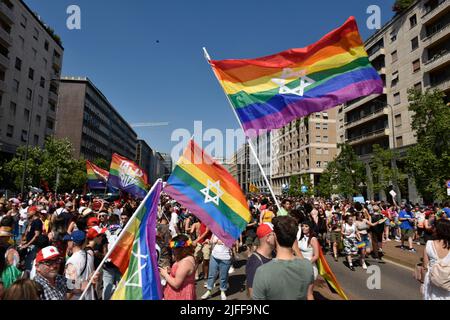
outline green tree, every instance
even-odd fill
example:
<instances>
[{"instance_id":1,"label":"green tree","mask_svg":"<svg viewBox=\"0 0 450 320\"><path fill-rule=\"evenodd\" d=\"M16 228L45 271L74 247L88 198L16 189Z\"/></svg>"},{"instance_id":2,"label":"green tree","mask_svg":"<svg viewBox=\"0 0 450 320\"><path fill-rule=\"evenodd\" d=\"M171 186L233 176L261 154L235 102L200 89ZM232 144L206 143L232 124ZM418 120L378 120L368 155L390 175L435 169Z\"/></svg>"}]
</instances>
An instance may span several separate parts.
<instances>
[{"instance_id":1,"label":"green tree","mask_svg":"<svg viewBox=\"0 0 450 320\"><path fill-rule=\"evenodd\" d=\"M19 191L21 187L22 177L25 168L25 164L24 157L26 151L25 146L21 146L17 148L15 156L9 161L5 163L4 167L6 172L8 172L12 183ZM25 180L24 185L25 187L32 186L39 186L40 182L39 173L39 166L42 160L42 149L35 147L29 147L28 151L27 164L27 170L25 174Z\"/></svg>"},{"instance_id":2,"label":"green tree","mask_svg":"<svg viewBox=\"0 0 450 320\"><path fill-rule=\"evenodd\" d=\"M335 188L333 187L337 186L337 176L336 163L337 162L333 161L328 164L326 169L324 171L320 177L320 179L319 183L316 188L318 192L319 196L325 197L327 198L331 197L332 194L336 192Z\"/></svg>"},{"instance_id":3,"label":"green tree","mask_svg":"<svg viewBox=\"0 0 450 320\"><path fill-rule=\"evenodd\" d=\"M293 196L295 197L300 195L301 194L300 190L301 184L300 186L300 181L298 176L291 176L290 179L289 187L289 191L288 192L289 196Z\"/></svg>"},{"instance_id":4,"label":"green tree","mask_svg":"<svg viewBox=\"0 0 450 320\"><path fill-rule=\"evenodd\" d=\"M445 94L438 90L432 91L428 90L424 93L412 89L408 91L409 105L409 110L413 113L411 126L414 131L417 138L417 144L409 148L407 153L406 162L409 172L414 178L417 189L424 198L429 201L435 200L442 201L449 198L446 194L445 182L450 178L450 110L449 105L444 102Z\"/></svg>"},{"instance_id":5,"label":"green tree","mask_svg":"<svg viewBox=\"0 0 450 320\"><path fill-rule=\"evenodd\" d=\"M300 193L303 195L310 196L314 195L314 188L312 183L308 174L304 174L300 176L302 177L301 178ZM307 189L306 193L302 193L301 191L301 187L305 185Z\"/></svg>"},{"instance_id":6,"label":"green tree","mask_svg":"<svg viewBox=\"0 0 450 320\"><path fill-rule=\"evenodd\" d=\"M396 0L393 6L392 10L398 14L402 13L402 12L410 7L416 0Z\"/></svg>"},{"instance_id":7,"label":"green tree","mask_svg":"<svg viewBox=\"0 0 450 320\"><path fill-rule=\"evenodd\" d=\"M93 162L95 165L105 170L109 171L110 167L110 163L108 163L105 159L101 158L96 158Z\"/></svg>"}]
</instances>

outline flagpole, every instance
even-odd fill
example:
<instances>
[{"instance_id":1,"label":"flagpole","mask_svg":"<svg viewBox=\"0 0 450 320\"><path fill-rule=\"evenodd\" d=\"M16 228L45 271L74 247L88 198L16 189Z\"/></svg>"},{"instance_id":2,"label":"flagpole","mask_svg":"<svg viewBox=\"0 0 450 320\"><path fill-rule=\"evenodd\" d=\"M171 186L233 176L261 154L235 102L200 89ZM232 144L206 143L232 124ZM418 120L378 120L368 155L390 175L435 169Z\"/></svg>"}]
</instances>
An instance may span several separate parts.
<instances>
[{"instance_id":1,"label":"flagpole","mask_svg":"<svg viewBox=\"0 0 450 320\"><path fill-rule=\"evenodd\" d=\"M258 157L252 142L250 138L246 136L246 140L248 141L249 147L255 159L266 183L275 202L279 212L280 210L281 212L281 208L275 195L271 185L266 175ZM232 110L237 120L240 125L243 132L245 133L242 123L239 118L233 105L225 91L222 86L222 88ZM204 54L207 61L209 64L211 59L205 47L203 47ZM218 80L216 75L215 72L213 72L216 77L217 81Z\"/></svg>"},{"instance_id":2,"label":"flagpole","mask_svg":"<svg viewBox=\"0 0 450 320\"><path fill-rule=\"evenodd\" d=\"M117 245L124 235L127 228L132 223L140 209L143 207L145 202L156 186L159 182L162 182L162 179L157 179L156 181L150 190L142 201L139 206L135 211L133 215L129 220L125 226L121 231L113 246L107 253L95 271L90 280L79 300L83 300L84 297L88 290L92 284L93 280L95 277L100 271L103 265L112 253Z\"/></svg>"}]
</instances>

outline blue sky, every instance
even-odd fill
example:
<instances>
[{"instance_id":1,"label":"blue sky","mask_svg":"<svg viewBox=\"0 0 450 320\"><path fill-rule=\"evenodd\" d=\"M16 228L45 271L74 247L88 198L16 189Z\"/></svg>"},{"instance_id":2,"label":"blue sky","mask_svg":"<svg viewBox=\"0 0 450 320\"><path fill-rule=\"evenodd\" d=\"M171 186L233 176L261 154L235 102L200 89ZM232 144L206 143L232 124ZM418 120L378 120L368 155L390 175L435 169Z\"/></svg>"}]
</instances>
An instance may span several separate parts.
<instances>
[{"instance_id":1,"label":"blue sky","mask_svg":"<svg viewBox=\"0 0 450 320\"><path fill-rule=\"evenodd\" d=\"M363 40L374 32L366 27L368 5L378 5L381 9L381 16L383 24L393 17L391 9L394 0L347 0L343 1L327 0L308 1L302 0L271 1L267 0L128 0L24 0L28 5L61 36L65 50L62 75L88 76L129 123L170 121L168 127L136 128L137 135L159 151L169 153L176 142L170 142L171 132L177 128L185 128L193 132L194 120L203 120L203 129L216 128L224 131L228 128L240 128L218 83L203 56L202 47L206 46L213 59L241 58L253 58L274 53L295 47L303 47L317 41L326 33L339 26L351 15L356 17ZM74 4L81 8L81 30L70 30L66 28L67 7Z\"/></svg>"}]
</instances>

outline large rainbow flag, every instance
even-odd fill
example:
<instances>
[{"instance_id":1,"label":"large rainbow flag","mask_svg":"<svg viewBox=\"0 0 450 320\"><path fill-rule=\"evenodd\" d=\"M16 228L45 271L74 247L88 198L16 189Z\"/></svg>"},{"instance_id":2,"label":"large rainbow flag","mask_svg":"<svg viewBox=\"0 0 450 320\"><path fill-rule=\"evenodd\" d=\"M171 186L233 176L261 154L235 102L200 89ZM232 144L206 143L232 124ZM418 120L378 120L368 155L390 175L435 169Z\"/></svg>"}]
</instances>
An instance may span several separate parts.
<instances>
[{"instance_id":1,"label":"large rainbow flag","mask_svg":"<svg viewBox=\"0 0 450 320\"><path fill-rule=\"evenodd\" d=\"M109 174L109 172L108 171L101 168L92 163L88 160L86 160L86 165L88 184L89 189L105 189Z\"/></svg>"},{"instance_id":2,"label":"large rainbow flag","mask_svg":"<svg viewBox=\"0 0 450 320\"><path fill-rule=\"evenodd\" d=\"M162 297L162 290L160 284L160 278L157 261L156 244L156 230L157 208L160 195L162 188L162 181L158 180L155 184L133 216L123 231L121 237L110 256L111 262L117 266L122 274L122 278L117 287L111 299L114 300L160 300Z\"/></svg>"},{"instance_id":3,"label":"large rainbow flag","mask_svg":"<svg viewBox=\"0 0 450 320\"><path fill-rule=\"evenodd\" d=\"M114 153L112 157L111 165L109 174L108 185L112 187L117 188L134 196L139 198L143 198L146 196L148 188L148 180L146 172L136 164L132 161L115 153Z\"/></svg>"},{"instance_id":4,"label":"large rainbow flag","mask_svg":"<svg viewBox=\"0 0 450 320\"><path fill-rule=\"evenodd\" d=\"M372 94L379 94L383 92L383 82L379 75L370 63L354 17L350 17L342 26L329 33L317 42L304 48L292 49L268 56L252 59L209 60L213 70L235 110L243 126L246 135L250 137L255 136L266 130L280 128L295 119L306 116L311 113L322 111L354 99Z\"/></svg>"},{"instance_id":5,"label":"large rainbow flag","mask_svg":"<svg viewBox=\"0 0 450 320\"><path fill-rule=\"evenodd\" d=\"M317 265L319 273L328 283L336 292L339 296L341 296L344 300L348 300L348 299L342 288L338 282L327 261L324 255L321 247L319 245L319 258L317 261Z\"/></svg>"},{"instance_id":6,"label":"large rainbow flag","mask_svg":"<svg viewBox=\"0 0 450 320\"><path fill-rule=\"evenodd\" d=\"M214 234L230 248L239 237L251 218L246 199L239 185L226 169L214 160L207 154L191 139L188 145L168 180L164 191L170 196L187 208L204 223L205 223Z\"/></svg>"}]
</instances>

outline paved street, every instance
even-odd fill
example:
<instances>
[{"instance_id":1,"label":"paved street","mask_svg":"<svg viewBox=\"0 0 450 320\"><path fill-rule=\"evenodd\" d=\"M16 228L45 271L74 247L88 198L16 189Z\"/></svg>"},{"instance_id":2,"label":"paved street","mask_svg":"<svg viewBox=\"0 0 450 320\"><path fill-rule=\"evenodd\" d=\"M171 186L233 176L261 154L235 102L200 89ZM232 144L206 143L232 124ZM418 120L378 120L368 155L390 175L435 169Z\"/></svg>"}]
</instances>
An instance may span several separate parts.
<instances>
[{"instance_id":1,"label":"paved street","mask_svg":"<svg viewBox=\"0 0 450 320\"><path fill-rule=\"evenodd\" d=\"M412 269L403 267L389 262L378 262L372 258L367 260L367 265L376 265L380 267L381 275L381 289L376 289L370 290L367 286L367 280L372 275L367 273L361 267L357 267L355 272L350 271L346 265L344 257L340 257L338 262L335 262L331 256L327 255L327 259L332 269L347 295L350 300L420 300L421 296L419 288L419 283L413 278ZM229 300L248 300L245 290L245 257L241 254L235 265L237 267L234 273L229 276L230 288L227 293ZM319 277L315 285L314 295L317 300L343 300L336 294L331 292L326 282ZM202 280L197 282L197 297L199 300L206 290L203 286L204 281ZM217 285L211 300L220 300L220 292Z\"/></svg>"}]
</instances>

